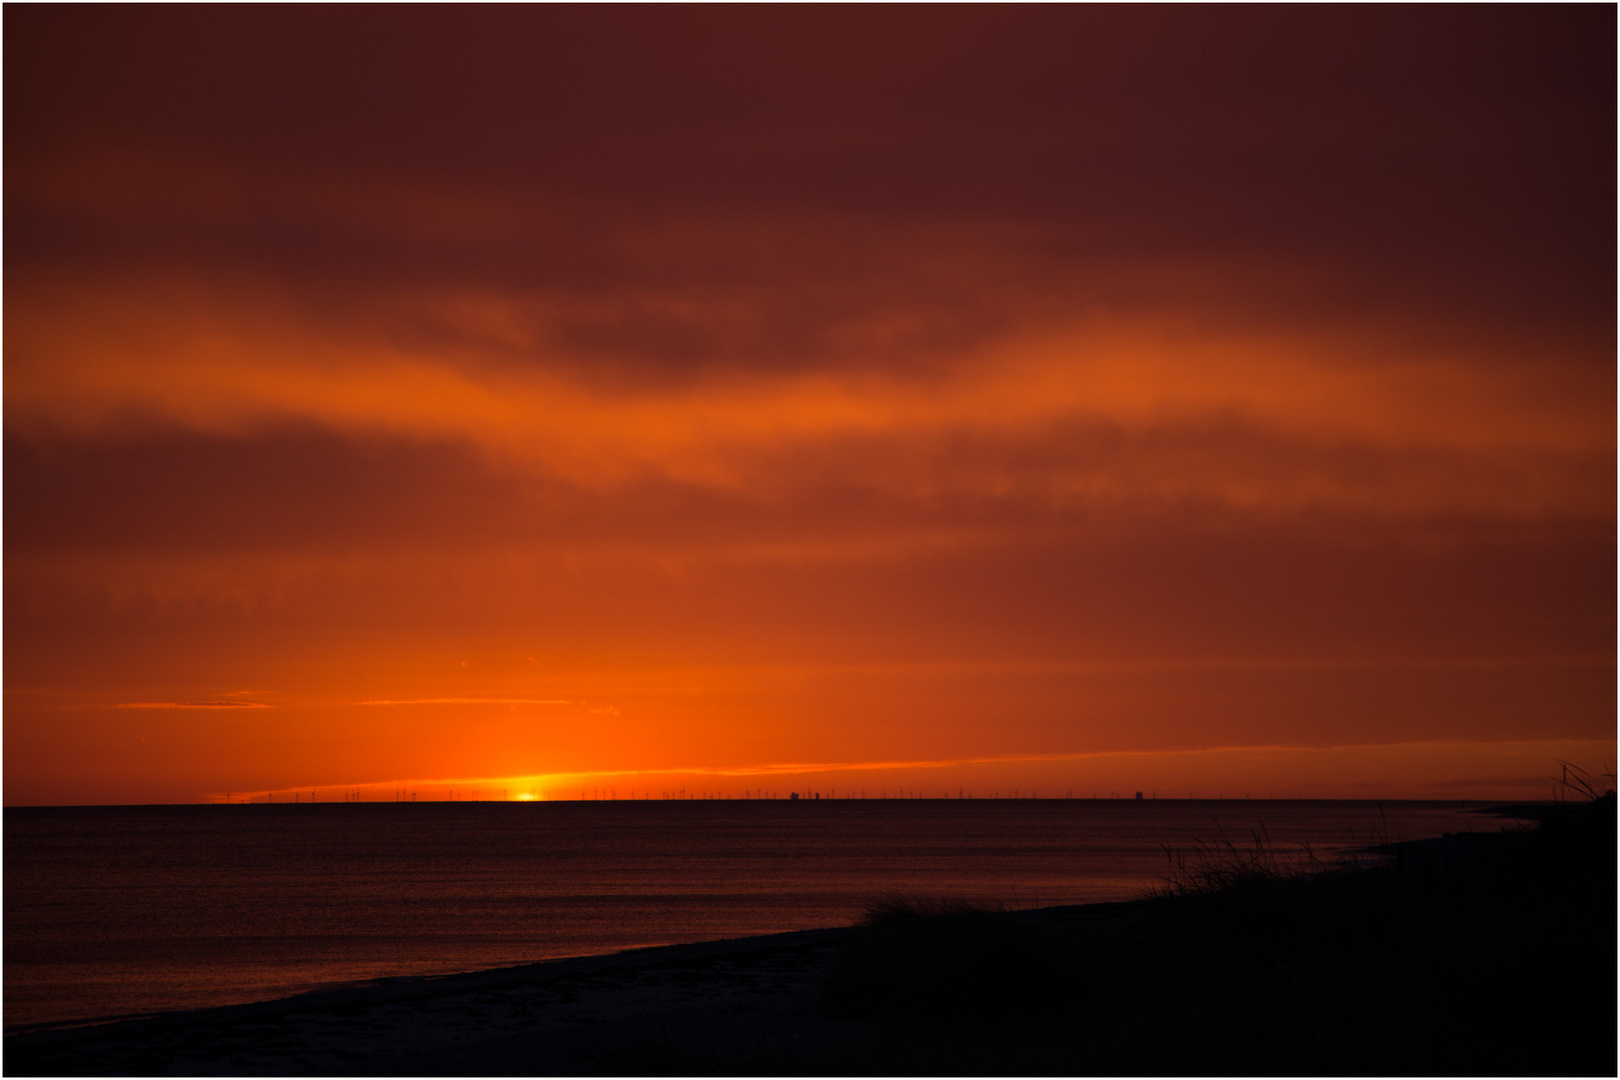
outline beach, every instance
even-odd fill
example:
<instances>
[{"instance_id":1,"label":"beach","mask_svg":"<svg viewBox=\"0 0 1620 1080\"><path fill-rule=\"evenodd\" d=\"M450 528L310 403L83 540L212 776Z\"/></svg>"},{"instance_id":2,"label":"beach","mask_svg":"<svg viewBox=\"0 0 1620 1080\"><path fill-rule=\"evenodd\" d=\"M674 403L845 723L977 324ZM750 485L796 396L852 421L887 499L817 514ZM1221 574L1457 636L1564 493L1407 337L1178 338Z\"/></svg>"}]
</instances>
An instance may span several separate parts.
<instances>
[{"instance_id":1,"label":"beach","mask_svg":"<svg viewBox=\"0 0 1620 1080\"><path fill-rule=\"evenodd\" d=\"M7 1072L202 1075L390 1075L585 1074L622 1071L641 1057L665 1057L687 1040L732 1041L745 1057L749 1035L778 1044L828 1038L840 1027L820 1013L819 989L848 930L832 929L636 951L438 978L401 978L274 1001L7 1037Z\"/></svg>"},{"instance_id":2,"label":"beach","mask_svg":"<svg viewBox=\"0 0 1620 1080\"><path fill-rule=\"evenodd\" d=\"M6 1037L6 1071L12 1075L552 1075L815 1072L826 1063L856 1058L880 1033L880 1025L827 1008L827 986L856 928L841 927L632 951L433 978L406 977L303 994L286 999L14 1034ZM1068 927L1111 925L1142 905L1130 902L1071 906L1001 914L1031 923Z\"/></svg>"},{"instance_id":3,"label":"beach","mask_svg":"<svg viewBox=\"0 0 1620 1080\"><path fill-rule=\"evenodd\" d=\"M873 901L895 895L957 900L988 907L1027 909L1134 899L1163 881L1167 846L1182 852L1264 833L1276 851L1331 860L1372 843L1498 826L1467 803L1068 800L889 800L359 804L8 809L5 820L5 1031L249 1003L403 976L441 976L579 957L855 924Z\"/></svg>"},{"instance_id":4,"label":"beach","mask_svg":"<svg viewBox=\"0 0 1620 1080\"><path fill-rule=\"evenodd\" d=\"M1612 1073L1614 1058L1613 796L1582 820L1550 830L1464 834L1392 846L1380 867L1267 877L1256 864L1228 863L1220 887L1166 892L1136 901L1011 912L923 904L879 910L862 925L649 949L435 978L398 978L267 1002L7 1036L6 1071L12 1075L498 1075L1128 1072L1133 1059L1146 1071L1219 1072ZM1533 987L1527 980L1561 962L1554 986Z\"/></svg>"}]
</instances>

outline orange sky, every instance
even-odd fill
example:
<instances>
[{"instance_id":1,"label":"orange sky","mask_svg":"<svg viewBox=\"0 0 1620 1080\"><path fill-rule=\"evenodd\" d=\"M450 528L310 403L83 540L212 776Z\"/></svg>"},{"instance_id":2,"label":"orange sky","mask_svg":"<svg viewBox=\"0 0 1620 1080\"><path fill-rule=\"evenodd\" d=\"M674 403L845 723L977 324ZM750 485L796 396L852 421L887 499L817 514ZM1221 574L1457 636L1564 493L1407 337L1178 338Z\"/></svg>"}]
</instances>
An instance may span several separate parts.
<instances>
[{"instance_id":1,"label":"orange sky","mask_svg":"<svg viewBox=\"0 0 1620 1080\"><path fill-rule=\"evenodd\" d=\"M5 17L5 800L8 804L180 801L258 795L374 798L787 791L1507 798L1544 796L1562 758L1602 775L1616 769L1614 9L7 8Z\"/></svg>"}]
</instances>

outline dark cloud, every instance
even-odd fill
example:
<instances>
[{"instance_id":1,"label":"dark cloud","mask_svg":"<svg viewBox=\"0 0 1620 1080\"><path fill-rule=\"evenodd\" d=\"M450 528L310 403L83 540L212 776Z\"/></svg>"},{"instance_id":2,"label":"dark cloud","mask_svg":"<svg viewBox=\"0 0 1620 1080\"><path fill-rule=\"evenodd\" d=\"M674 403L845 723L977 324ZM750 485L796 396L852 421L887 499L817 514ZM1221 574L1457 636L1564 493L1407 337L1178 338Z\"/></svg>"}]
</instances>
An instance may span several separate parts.
<instances>
[{"instance_id":1,"label":"dark cloud","mask_svg":"<svg viewBox=\"0 0 1620 1080\"><path fill-rule=\"evenodd\" d=\"M194 266L232 262L289 277L495 277L507 286L636 279L611 253L611 224L693 218L726 230L738 216L1031 223L1096 253L1249 255L1333 271L1332 289L1391 306L1425 306L1613 321L1614 12L1593 8L1129 11L1059 8L946 11L742 10L28 9L7 16L7 262L14 275L54 261ZM384 191L403 182L449 201L482 196L569 210L542 230L508 237L441 227L438 237L320 208L332 189ZM150 206L126 207L116 225L42 197L64 167L99 172L90 182L110 191L144 173ZM164 199L204 184L224 196L225 212L202 198ZM715 268L685 258L676 272L701 280ZM755 253L741 273L770 272L771 259Z\"/></svg>"}]
</instances>

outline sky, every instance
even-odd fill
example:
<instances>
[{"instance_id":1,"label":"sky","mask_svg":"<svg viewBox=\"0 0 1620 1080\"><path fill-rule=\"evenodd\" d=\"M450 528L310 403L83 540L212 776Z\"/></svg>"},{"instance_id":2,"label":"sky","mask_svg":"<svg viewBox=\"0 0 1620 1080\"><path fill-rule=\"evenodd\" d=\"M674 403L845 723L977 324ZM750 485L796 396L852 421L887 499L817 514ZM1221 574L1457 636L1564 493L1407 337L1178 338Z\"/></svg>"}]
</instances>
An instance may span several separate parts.
<instances>
[{"instance_id":1,"label":"sky","mask_svg":"<svg viewBox=\"0 0 1620 1080\"><path fill-rule=\"evenodd\" d=\"M1564 761L1612 778L1616 759L1616 87L1614 7L10 7L4 11L4 799L7 805L334 799L976 795L1510 799L1548 797Z\"/></svg>"}]
</instances>

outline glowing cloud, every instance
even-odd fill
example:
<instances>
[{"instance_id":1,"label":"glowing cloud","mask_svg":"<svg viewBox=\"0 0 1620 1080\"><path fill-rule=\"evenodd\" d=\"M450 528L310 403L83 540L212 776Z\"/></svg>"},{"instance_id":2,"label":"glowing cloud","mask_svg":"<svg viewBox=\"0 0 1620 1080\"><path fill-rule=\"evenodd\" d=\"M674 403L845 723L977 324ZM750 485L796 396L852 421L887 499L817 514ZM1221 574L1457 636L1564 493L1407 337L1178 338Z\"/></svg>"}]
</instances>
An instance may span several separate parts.
<instances>
[{"instance_id":1,"label":"glowing cloud","mask_svg":"<svg viewBox=\"0 0 1620 1080\"><path fill-rule=\"evenodd\" d=\"M205 710L260 709L269 709L275 707L265 703L227 700L204 700L180 702L142 702L120 703L115 706L121 709L201 709Z\"/></svg>"},{"instance_id":2,"label":"glowing cloud","mask_svg":"<svg viewBox=\"0 0 1620 1080\"><path fill-rule=\"evenodd\" d=\"M361 701L359 705L370 706L448 705L508 704L513 705L568 705L581 703L563 699L519 698L473 697L443 697L441 698L427 698L390 700L386 699Z\"/></svg>"}]
</instances>

